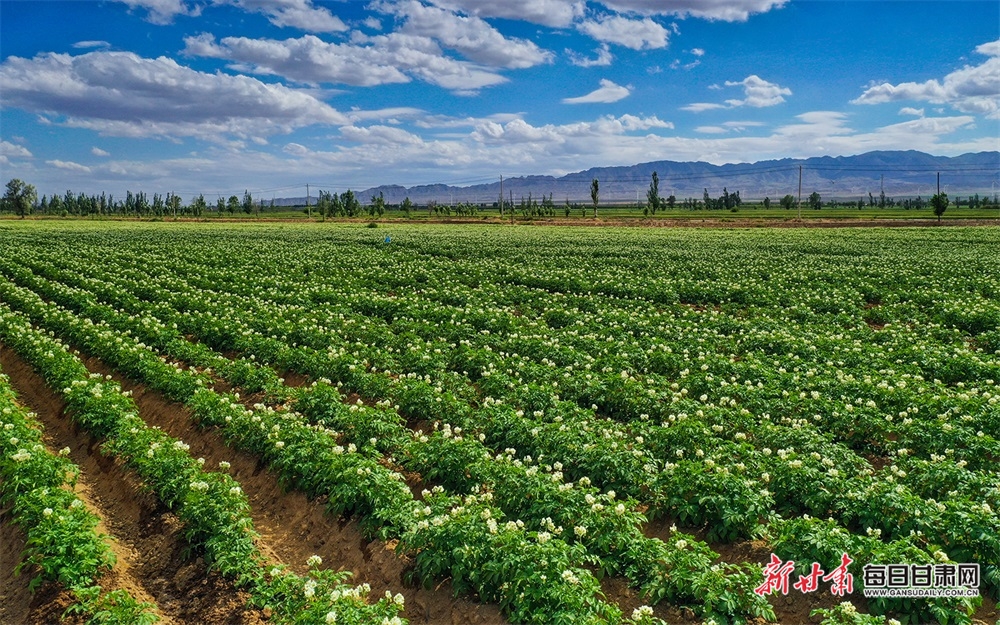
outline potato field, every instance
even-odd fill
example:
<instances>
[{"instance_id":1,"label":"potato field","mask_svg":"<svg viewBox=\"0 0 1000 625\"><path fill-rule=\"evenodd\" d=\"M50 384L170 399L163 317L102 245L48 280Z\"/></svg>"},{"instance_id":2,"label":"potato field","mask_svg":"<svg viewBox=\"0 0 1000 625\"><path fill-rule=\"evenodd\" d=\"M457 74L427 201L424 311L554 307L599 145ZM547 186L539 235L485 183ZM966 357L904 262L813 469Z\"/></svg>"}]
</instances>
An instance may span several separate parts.
<instances>
[{"instance_id":1,"label":"potato field","mask_svg":"<svg viewBox=\"0 0 1000 625\"><path fill-rule=\"evenodd\" d=\"M1000 234L996 227L792 229L603 228L485 225L239 224L3 221L0 228L0 623L97 623L527 623L543 625L690 623L995 623L1000 582ZM905 582L906 588L951 590L938 596L888 593Z\"/></svg>"}]
</instances>

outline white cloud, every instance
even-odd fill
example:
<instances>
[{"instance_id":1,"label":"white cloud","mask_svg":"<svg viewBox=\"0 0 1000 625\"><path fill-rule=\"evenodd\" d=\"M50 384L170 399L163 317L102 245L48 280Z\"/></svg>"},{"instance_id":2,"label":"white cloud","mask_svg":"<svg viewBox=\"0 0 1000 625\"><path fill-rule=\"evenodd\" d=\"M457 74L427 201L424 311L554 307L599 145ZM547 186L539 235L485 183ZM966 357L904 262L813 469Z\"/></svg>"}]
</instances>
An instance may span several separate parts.
<instances>
[{"instance_id":1,"label":"white cloud","mask_svg":"<svg viewBox=\"0 0 1000 625\"><path fill-rule=\"evenodd\" d=\"M755 121L728 121L719 125L707 126L702 126L695 128L695 132L713 134L723 134L731 132L739 133L743 132L749 128L761 127L765 125L763 122Z\"/></svg>"},{"instance_id":2,"label":"white cloud","mask_svg":"<svg viewBox=\"0 0 1000 625\"><path fill-rule=\"evenodd\" d=\"M728 81L724 82L727 87L738 86L744 86L745 100L727 100L726 102L732 106L768 107L776 105L785 101L783 96L792 94L791 90L762 79L755 75L750 75L742 81L736 82Z\"/></svg>"},{"instance_id":3,"label":"white cloud","mask_svg":"<svg viewBox=\"0 0 1000 625\"><path fill-rule=\"evenodd\" d=\"M374 16L369 16L363 21L363 25L370 29L378 31L382 30L382 21Z\"/></svg>"},{"instance_id":4,"label":"white cloud","mask_svg":"<svg viewBox=\"0 0 1000 625\"><path fill-rule=\"evenodd\" d=\"M924 117L925 109L921 108L919 109L911 107L904 107L899 110L898 114L903 115L919 117Z\"/></svg>"},{"instance_id":5,"label":"white cloud","mask_svg":"<svg viewBox=\"0 0 1000 625\"><path fill-rule=\"evenodd\" d=\"M91 152L92 155L100 157L109 157L110 153L102 149L95 146L96 147L92 147Z\"/></svg>"},{"instance_id":6,"label":"white cloud","mask_svg":"<svg viewBox=\"0 0 1000 625\"><path fill-rule=\"evenodd\" d=\"M601 42L612 43L636 50L666 48L669 37L667 29L649 18L633 19L617 15L604 15L592 20L586 20L577 25L578 30Z\"/></svg>"},{"instance_id":7,"label":"white cloud","mask_svg":"<svg viewBox=\"0 0 1000 625\"><path fill-rule=\"evenodd\" d=\"M38 113L51 123L90 129L107 134L135 137L176 137L194 136L220 141L225 136L254 139L314 124L344 124L345 116L312 96L280 85L266 84L250 77L203 73L180 65L166 57L151 59L124 52L92 52L78 56L51 53L41 54L31 59L8 57L0 66L0 81L6 105Z\"/></svg>"},{"instance_id":8,"label":"white cloud","mask_svg":"<svg viewBox=\"0 0 1000 625\"><path fill-rule=\"evenodd\" d=\"M233 4L246 11L261 13L267 16L270 22L278 26L295 28L309 32L343 32L348 30L347 25L338 17L332 14L327 8L313 6L312 0L216 0L216 2L223 2Z\"/></svg>"},{"instance_id":9,"label":"white cloud","mask_svg":"<svg viewBox=\"0 0 1000 625\"><path fill-rule=\"evenodd\" d=\"M698 48L694 48L690 50L690 54L691 54L698 57L704 56L705 52L704 49Z\"/></svg>"},{"instance_id":10,"label":"white cloud","mask_svg":"<svg viewBox=\"0 0 1000 625\"><path fill-rule=\"evenodd\" d=\"M53 160L47 160L46 164L50 165L59 169L83 173L91 173L91 168L71 161Z\"/></svg>"},{"instance_id":11,"label":"white cloud","mask_svg":"<svg viewBox=\"0 0 1000 625\"><path fill-rule=\"evenodd\" d=\"M621 86L607 79L601 79L599 88L585 95L571 98L565 98L561 101L566 104L607 103L616 102L625 98L631 94L631 90L627 87Z\"/></svg>"},{"instance_id":12,"label":"white cloud","mask_svg":"<svg viewBox=\"0 0 1000 625\"><path fill-rule=\"evenodd\" d=\"M526 68L552 61L552 54L528 40L506 37L482 19L474 16L463 16L439 7L427 6L416 0L397 1L395 2L381 2L374 5L375 9L404 19L402 26L398 29L399 33L437 40L446 48L454 50L470 60L487 66L514 69Z\"/></svg>"},{"instance_id":13,"label":"white cloud","mask_svg":"<svg viewBox=\"0 0 1000 625\"><path fill-rule=\"evenodd\" d=\"M163 25L171 23L176 16L196 16L200 14L200 5L189 6L185 0L115 0L128 5L131 9L142 8L147 11L147 20L153 24Z\"/></svg>"},{"instance_id":14,"label":"white cloud","mask_svg":"<svg viewBox=\"0 0 1000 625\"><path fill-rule=\"evenodd\" d=\"M339 128L341 136L350 141L365 144L394 145L419 145L423 143L423 139L419 136L401 129L382 125L377 125L362 127L352 125Z\"/></svg>"},{"instance_id":15,"label":"white cloud","mask_svg":"<svg viewBox=\"0 0 1000 625\"><path fill-rule=\"evenodd\" d=\"M111 44L109 42L101 40L88 40L76 42L72 46L73 48L78 49L96 48L105 49L110 48Z\"/></svg>"},{"instance_id":16,"label":"white cloud","mask_svg":"<svg viewBox=\"0 0 1000 625\"><path fill-rule=\"evenodd\" d=\"M409 82L411 78L392 63L392 54L388 49L326 42L313 35L284 40L254 39L243 37L226 37L217 43L211 34L186 37L184 53L188 55L223 59L236 62L245 70L260 74L281 76L297 82L316 83L328 82L364 86Z\"/></svg>"},{"instance_id":17,"label":"white cloud","mask_svg":"<svg viewBox=\"0 0 1000 625\"><path fill-rule=\"evenodd\" d=\"M785 101L783 96L791 95L791 90L774 83L762 79L755 75L751 75L741 81L725 81L725 87L743 86L745 99L727 99L724 104L714 103L694 103L681 107L681 110L697 113L706 111L747 106L756 108L774 106ZM708 88L714 90L721 90L721 86L712 84Z\"/></svg>"},{"instance_id":18,"label":"white cloud","mask_svg":"<svg viewBox=\"0 0 1000 625\"><path fill-rule=\"evenodd\" d=\"M22 146L4 140L0 140L0 155L10 158L24 159L33 157L32 153L27 149Z\"/></svg>"},{"instance_id":19,"label":"white cloud","mask_svg":"<svg viewBox=\"0 0 1000 625\"><path fill-rule=\"evenodd\" d=\"M215 5L233 5L245 11L266 15L271 23L277 26L295 28L309 32L343 32L348 30L347 24L324 7L314 7L312 0L212 0ZM185 0L114 0L126 4L133 9L141 7L148 11L147 20L155 24L163 25L171 23L176 16L199 16L204 3Z\"/></svg>"},{"instance_id":20,"label":"white cloud","mask_svg":"<svg viewBox=\"0 0 1000 625\"><path fill-rule=\"evenodd\" d=\"M1000 118L1000 40L979 45L975 51L990 58L979 65L964 67L946 75L942 81L931 79L922 83L908 82L893 85L887 82L872 85L851 103L858 104L877 104L907 100L924 101L936 104L946 104L961 112L984 115L989 118Z\"/></svg>"},{"instance_id":21,"label":"white cloud","mask_svg":"<svg viewBox=\"0 0 1000 625\"><path fill-rule=\"evenodd\" d=\"M277 75L297 82L314 83L341 83L356 86L369 86L409 82L415 78L455 91L472 91L505 82L506 78L486 67L446 57L435 41L429 38L395 32L383 35L367 36L356 32L352 43L328 43L310 35L294 39L279 40L227 37L218 42L209 33L186 38L185 54L233 61L238 70L268 75Z\"/></svg>"},{"instance_id":22,"label":"white cloud","mask_svg":"<svg viewBox=\"0 0 1000 625\"><path fill-rule=\"evenodd\" d=\"M504 0L496 2L484 2L480 0L429 0L435 5L479 17L493 17L526 21L552 27L562 28L570 26L576 19L582 17L585 11L585 2L581 0Z\"/></svg>"},{"instance_id":23,"label":"white cloud","mask_svg":"<svg viewBox=\"0 0 1000 625\"><path fill-rule=\"evenodd\" d=\"M693 103L679 108L681 110L698 113L710 110L724 109L726 106L716 103Z\"/></svg>"},{"instance_id":24,"label":"white cloud","mask_svg":"<svg viewBox=\"0 0 1000 625\"><path fill-rule=\"evenodd\" d=\"M610 66L614 58L610 51L609 46L605 43L595 50L597 56L593 59L588 58L578 54L570 49L566 49L566 53L569 59L571 64L585 68L599 66Z\"/></svg>"},{"instance_id":25,"label":"white cloud","mask_svg":"<svg viewBox=\"0 0 1000 625\"><path fill-rule=\"evenodd\" d=\"M762 13L784 6L789 0L601 0L602 4L616 11L633 12L650 15L674 15L680 17L689 16L713 20L734 21L746 21L751 14Z\"/></svg>"}]
</instances>

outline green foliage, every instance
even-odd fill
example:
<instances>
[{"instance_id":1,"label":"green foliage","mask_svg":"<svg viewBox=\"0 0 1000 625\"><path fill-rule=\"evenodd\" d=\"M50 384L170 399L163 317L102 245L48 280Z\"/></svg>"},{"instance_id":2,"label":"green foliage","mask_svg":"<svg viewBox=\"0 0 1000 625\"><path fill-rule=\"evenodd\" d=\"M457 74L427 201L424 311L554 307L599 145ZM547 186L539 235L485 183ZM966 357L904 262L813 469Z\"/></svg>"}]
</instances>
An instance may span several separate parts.
<instances>
[{"instance_id":1,"label":"green foliage","mask_svg":"<svg viewBox=\"0 0 1000 625\"><path fill-rule=\"evenodd\" d=\"M22 218L31 213L37 200L37 193L34 186L15 178L7 182L5 189L5 194L0 202L3 211L4 210L13 212Z\"/></svg>"}]
</instances>

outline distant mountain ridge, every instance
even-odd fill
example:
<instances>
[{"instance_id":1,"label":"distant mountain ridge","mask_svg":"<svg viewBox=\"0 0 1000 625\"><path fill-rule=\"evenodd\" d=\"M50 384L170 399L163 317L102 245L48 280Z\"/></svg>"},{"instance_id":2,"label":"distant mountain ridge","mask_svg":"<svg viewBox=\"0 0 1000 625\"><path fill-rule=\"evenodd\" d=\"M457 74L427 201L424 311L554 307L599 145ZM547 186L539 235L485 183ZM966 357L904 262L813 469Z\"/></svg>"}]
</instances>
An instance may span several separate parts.
<instances>
[{"instance_id":1,"label":"distant mountain ridge","mask_svg":"<svg viewBox=\"0 0 1000 625\"><path fill-rule=\"evenodd\" d=\"M654 170L658 174L660 195L665 198L672 194L679 200L690 197L701 199L706 188L712 197L719 197L725 188L731 193L738 191L746 201L768 196L774 201L787 194L797 195L800 165L802 169L802 197L816 191L825 199L867 198L869 192L877 197L883 189L887 197L931 196L935 193L937 172L941 173L941 189L950 195L992 194L1000 191L1000 151L969 153L954 157L935 156L917 151L873 151L861 155L771 160L748 163L716 165L704 162L655 161L628 166L598 167L562 176L527 176L503 178L503 194L517 202L529 195L538 200L551 194L556 205L566 202L590 202L591 179L598 178L601 203L644 202ZM441 184L412 186L384 185L354 192L364 204L381 191L389 205L400 203L408 196L417 205L433 201L444 204L469 202L491 204L497 201L500 191L499 179L492 183L460 187ZM306 197L275 200L277 205L303 205Z\"/></svg>"}]
</instances>

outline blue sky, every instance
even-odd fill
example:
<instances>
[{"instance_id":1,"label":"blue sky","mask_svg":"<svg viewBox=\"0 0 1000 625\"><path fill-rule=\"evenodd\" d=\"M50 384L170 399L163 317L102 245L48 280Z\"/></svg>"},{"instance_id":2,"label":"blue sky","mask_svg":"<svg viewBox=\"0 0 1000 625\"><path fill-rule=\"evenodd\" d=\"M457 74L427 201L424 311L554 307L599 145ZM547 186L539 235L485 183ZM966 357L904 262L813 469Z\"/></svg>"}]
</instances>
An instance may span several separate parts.
<instances>
[{"instance_id":1,"label":"blue sky","mask_svg":"<svg viewBox=\"0 0 1000 625\"><path fill-rule=\"evenodd\" d=\"M45 193L73 191L123 193L127 189L211 196L249 191L264 195L300 195L306 183L333 191L381 184L471 184L496 180L499 175L563 174L596 166L627 165L655 160L747 162L778 158L857 154L878 149L916 149L941 156L1000 149L1000 4L995 1L673 0L389 0L325 2L317 0L1 0L0 7L0 162L4 178L21 177Z\"/></svg>"}]
</instances>

